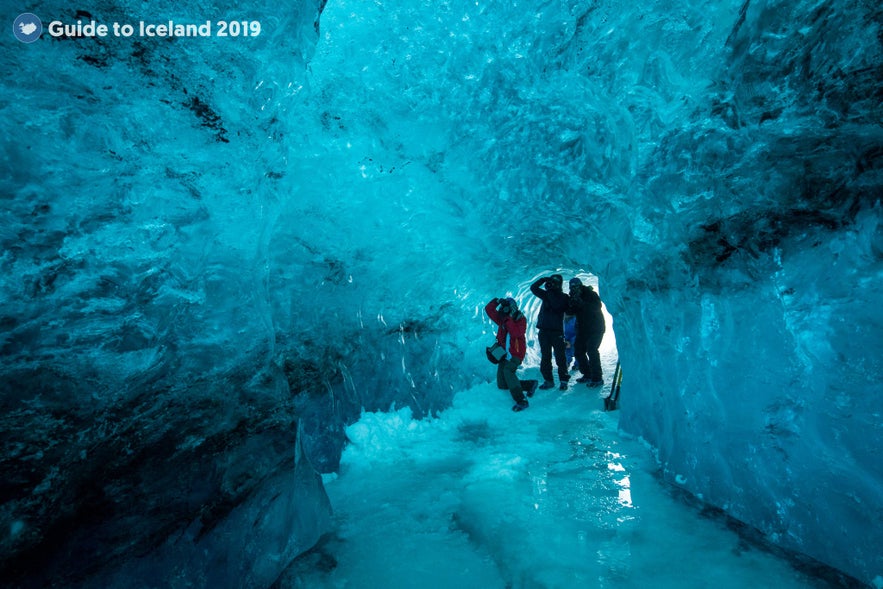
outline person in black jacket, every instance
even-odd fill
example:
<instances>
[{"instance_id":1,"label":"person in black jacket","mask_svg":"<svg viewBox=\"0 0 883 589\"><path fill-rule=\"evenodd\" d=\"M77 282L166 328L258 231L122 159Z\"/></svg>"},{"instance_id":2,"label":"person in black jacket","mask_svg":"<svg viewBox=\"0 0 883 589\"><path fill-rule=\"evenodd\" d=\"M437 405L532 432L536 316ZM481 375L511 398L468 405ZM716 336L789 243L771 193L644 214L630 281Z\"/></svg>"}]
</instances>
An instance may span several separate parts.
<instances>
[{"instance_id":1,"label":"person in black jacket","mask_svg":"<svg viewBox=\"0 0 883 589\"><path fill-rule=\"evenodd\" d=\"M542 300L537 322L541 358L540 371L544 381L539 389L550 389L554 387L552 368L552 357L553 351L558 371L560 389L566 390L569 379L566 358L566 345L563 332L563 317L569 306L569 296L562 291L563 277L559 274L554 274L548 277L543 277L534 282L530 288L532 293Z\"/></svg>"},{"instance_id":2,"label":"person in black jacket","mask_svg":"<svg viewBox=\"0 0 883 589\"><path fill-rule=\"evenodd\" d=\"M574 343L574 354L582 376L576 382L587 383L589 387L603 386L603 380L599 349L606 329L601 300L599 296L590 285L583 285L579 278L574 278L569 281L570 293L570 305L568 311L577 318L576 337Z\"/></svg>"}]
</instances>

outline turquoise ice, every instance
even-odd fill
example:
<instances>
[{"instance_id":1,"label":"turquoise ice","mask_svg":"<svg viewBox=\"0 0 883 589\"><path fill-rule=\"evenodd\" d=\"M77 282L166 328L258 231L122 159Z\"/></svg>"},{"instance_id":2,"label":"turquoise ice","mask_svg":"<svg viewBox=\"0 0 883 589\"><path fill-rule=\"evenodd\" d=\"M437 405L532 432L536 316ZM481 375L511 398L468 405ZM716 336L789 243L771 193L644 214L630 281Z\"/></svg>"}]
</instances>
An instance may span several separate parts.
<instances>
[{"instance_id":1,"label":"turquoise ice","mask_svg":"<svg viewBox=\"0 0 883 589\"><path fill-rule=\"evenodd\" d=\"M624 587L661 561L640 534L662 532L648 514L681 518L680 530L715 528L696 511L719 511L789 557L763 564L791 575L787 559L799 554L850 583L883 586L883 488L881 242L881 17L875 3L859 1L588 1L357 2L350 0L192 4L124 1L90 4L40 3L41 20L133 26L131 36L18 41L8 28L2 47L0 199L0 529L0 575L14 585L84 586L269 586L302 553L323 583L343 583L372 537L340 517L365 515L353 497L369 492L351 472L377 465L377 497L387 502L425 467L447 494L422 522L451 534L432 538L460 559L473 559L489 582L560 585L570 556L564 539L538 536L558 550L514 571L509 545L494 538L530 527L532 502L542 506L544 531L564 520L565 504L580 505L590 557L575 571ZM513 296L534 322L530 282L552 272L595 279L612 321L624 376L621 410L605 416L595 398L574 415L533 402L508 459L497 445L477 448L456 437L510 434L511 411L498 409L484 350L493 333L481 310L491 296ZM430 455L405 436L399 465L382 464L353 438L360 427L382 428L393 419L432 436L456 460L420 466ZM216 24L220 21L260 23L258 36L140 37L138 23ZM727 535L696 533L734 556L697 558L689 565L714 579L698 562L739 567L759 553ZM631 481L632 507L604 502L623 489L606 469L607 452L618 453ZM601 437L570 478L560 476L574 446ZM511 523L483 512L498 494L514 495ZM685 511L664 498L674 488L701 507ZM536 499L540 481L559 483L547 504ZM416 502L374 514L420 515ZM674 530L658 543L693 545ZM562 538L581 537L569 523Z\"/></svg>"}]
</instances>

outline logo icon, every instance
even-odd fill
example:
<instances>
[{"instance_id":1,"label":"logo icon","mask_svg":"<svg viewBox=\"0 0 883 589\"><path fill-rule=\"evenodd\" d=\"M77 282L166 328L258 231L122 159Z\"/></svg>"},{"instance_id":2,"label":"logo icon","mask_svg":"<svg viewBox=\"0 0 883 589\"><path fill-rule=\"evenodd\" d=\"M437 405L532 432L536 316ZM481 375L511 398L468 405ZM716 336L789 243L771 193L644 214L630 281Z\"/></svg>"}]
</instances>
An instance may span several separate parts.
<instances>
[{"instance_id":1,"label":"logo icon","mask_svg":"<svg viewBox=\"0 0 883 589\"><path fill-rule=\"evenodd\" d=\"M41 21L36 15L29 13L23 13L16 18L13 24L13 33L18 40L24 43L31 43L39 39L43 29Z\"/></svg>"}]
</instances>

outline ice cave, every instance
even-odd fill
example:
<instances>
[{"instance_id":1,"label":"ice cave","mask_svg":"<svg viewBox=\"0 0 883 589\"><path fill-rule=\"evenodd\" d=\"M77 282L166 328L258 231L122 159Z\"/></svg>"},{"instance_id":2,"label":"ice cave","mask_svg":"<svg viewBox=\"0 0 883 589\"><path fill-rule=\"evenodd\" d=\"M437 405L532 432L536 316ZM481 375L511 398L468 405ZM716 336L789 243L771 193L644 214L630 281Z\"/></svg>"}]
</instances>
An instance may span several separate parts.
<instances>
[{"instance_id":1,"label":"ice cave","mask_svg":"<svg viewBox=\"0 0 883 589\"><path fill-rule=\"evenodd\" d=\"M30 0L4 4L0 252L0 585L11 589L586 588L883 587L883 61L883 7L873 0L500 0L88 1ZM526 353L519 377L540 378L535 279L553 274L584 279L602 298L607 327L601 347L603 387L570 381L532 395L529 409L515 413L485 353L497 330L484 311L490 299L513 298L526 316ZM619 382L617 406L605 399Z\"/></svg>"}]
</instances>

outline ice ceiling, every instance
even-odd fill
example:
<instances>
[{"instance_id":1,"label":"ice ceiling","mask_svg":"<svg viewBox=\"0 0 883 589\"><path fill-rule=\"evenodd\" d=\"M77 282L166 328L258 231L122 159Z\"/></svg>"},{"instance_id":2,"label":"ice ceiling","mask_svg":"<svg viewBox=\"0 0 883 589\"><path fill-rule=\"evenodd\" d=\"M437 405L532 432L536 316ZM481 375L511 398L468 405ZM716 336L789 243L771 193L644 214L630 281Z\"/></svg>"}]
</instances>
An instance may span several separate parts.
<instances>
[{"instance_id":1,"label":"ice ceiling","mask_svg":"<svg viewBox=\"0 0 883 589\"><path fill-rule=\"evenodd\" d=\"M883 183L883 15L865 1L628 2L308 2L172 3L100 2L75 8L49 1L25 8L45 21L156 22L225 18L261 21L261 36L245 38L43 38L26 46L8 34L3 46L2 258L0 328L2 405L2 569L7 577L86 579L137 554L157 554L151 566L160 567L171 535L184 533L193 546L221 552L224 529L266 508L303 514L277 548L282 562L310 546L326 521L324 495L304 456L321 472L336 469L346 424L366 410L409 405L421 416L446 408L453 392L486 378L481 307L489 298L517 290L547 270L593 273L612 316L626 376L620 427L654 445L666 477L789 548L807 554L868 583L883 572L883 469L875 453L883 447L880 190ZM282 507L268 488L311 499ZM251 571L258 586L274 572ZM274 542L256 531L254 547Z\"/></svg>"}]
</instances>

